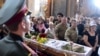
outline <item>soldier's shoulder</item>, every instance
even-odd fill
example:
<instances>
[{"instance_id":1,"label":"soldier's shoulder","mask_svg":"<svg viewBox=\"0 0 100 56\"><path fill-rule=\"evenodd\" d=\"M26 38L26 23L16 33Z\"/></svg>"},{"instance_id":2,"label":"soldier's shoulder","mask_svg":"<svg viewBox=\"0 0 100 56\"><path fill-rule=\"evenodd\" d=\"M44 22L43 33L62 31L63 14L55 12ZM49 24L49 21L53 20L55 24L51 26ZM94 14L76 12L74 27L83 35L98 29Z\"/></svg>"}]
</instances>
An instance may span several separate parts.
<instances>
[{"instance_id":1,"label":"soldier's shoulder","mask_svg":"<svg viewBox=\"0 0 100 56\"><path fill-rule=\"evenodd\" d=\"M61 23L60 23L56 25L56 27L60 27L61 25Z\"/></svg>"},{"instance_id":2,"label":"soldier's shoulder","mask_svg":"<svg viewBox=\"0 0 100 56\"><path fill-rule=\"evenodd\" d=\"M71 27L69 27L68 26L67 31L70 31L71 29Z\"/></svg>"}]
</instances>

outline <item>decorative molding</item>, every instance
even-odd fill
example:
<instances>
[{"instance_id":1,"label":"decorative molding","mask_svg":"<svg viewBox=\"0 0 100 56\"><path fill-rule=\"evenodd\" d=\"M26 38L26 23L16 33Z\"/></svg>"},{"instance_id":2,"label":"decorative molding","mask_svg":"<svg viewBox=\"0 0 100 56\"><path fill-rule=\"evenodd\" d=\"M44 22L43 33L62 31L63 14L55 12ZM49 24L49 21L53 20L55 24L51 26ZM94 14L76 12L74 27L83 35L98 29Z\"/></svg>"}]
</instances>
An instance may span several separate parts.
<instances>
[{"instance_id":1,"label":"decorative molding","mask_svg":"<svg viewBox=\"0 0 100 56\"><path fill-rule=\"evenodd\" d=\"M48 0L47 7L45 11L45 18L49 18L51 14L51 6L52 0Z\"/></svg>"},{"instance_id":2,"label":"decorative molding","mask_svg":"<svg viewBox=\"0 0 100 56\"><path fill-rule=\"evenodd\" d=\"M0 9L3 5L5 0L0 0Z\"/></svg>"}]
</instances>

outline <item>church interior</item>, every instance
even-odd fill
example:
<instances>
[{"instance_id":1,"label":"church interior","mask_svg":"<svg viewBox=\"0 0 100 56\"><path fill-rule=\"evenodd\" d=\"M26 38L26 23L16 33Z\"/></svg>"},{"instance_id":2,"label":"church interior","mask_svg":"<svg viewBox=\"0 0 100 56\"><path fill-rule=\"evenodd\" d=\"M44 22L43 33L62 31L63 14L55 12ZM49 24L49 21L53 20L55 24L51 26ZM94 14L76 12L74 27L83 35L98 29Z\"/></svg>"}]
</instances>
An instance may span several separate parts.
<instances>
[{"instance_id":1,"label":"church interior","mask_svg":"<svg viewBox=\"0 0 100 56\"><path fill-rule=\"evenodd\" d=\"M25 0L25 2L30 18L30 27L28 32L26 33L25 34L25 38L29 39L26 41L29 48L30 48L37 51L35 51L38 55L39 56L100 56L100 0ZM6 37L9 33L9 29L6 26L6 24L2 24L1 26L0 24L0 40L1 40ZM6 1L7 0L0 0L0 10L2 9ZM0 18L1 20L1 16Z\"/></svg>"}]
</instances>

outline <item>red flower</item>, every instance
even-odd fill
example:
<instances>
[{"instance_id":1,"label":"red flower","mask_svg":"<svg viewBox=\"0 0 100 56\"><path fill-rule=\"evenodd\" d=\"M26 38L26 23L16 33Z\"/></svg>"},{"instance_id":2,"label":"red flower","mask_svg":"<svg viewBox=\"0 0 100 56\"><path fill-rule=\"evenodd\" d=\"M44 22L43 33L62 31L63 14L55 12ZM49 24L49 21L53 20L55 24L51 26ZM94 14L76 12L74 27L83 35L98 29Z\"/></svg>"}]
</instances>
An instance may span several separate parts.
<instances>
[{"instance_id":1,"label":"red flower","mask_svg":"<svg viewBox=\"0 0 100 56\"><path fill-rule=\"evenodd\" d=\"M44 33L42 33L38 36L41 37L46 37L46 34Z\"/></svg>"}]
</instances>

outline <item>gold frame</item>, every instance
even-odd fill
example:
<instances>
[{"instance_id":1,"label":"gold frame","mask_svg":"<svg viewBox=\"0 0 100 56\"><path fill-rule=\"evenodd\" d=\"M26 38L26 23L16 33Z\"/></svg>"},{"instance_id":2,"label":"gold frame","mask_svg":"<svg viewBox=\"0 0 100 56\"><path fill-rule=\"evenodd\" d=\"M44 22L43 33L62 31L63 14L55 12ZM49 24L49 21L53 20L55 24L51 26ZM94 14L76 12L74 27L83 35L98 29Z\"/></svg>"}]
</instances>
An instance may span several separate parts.
<instances>
[{"instance_id":1,"label":"gold frame","mask_svg":"<svg viewBox=\"0 0 100 56\"><path fill-rule=\"evenodd\" d=\"M0 9L2 7L5 1L6 0L1 0L0 3Z\"/></svg>"}]
</instances>

